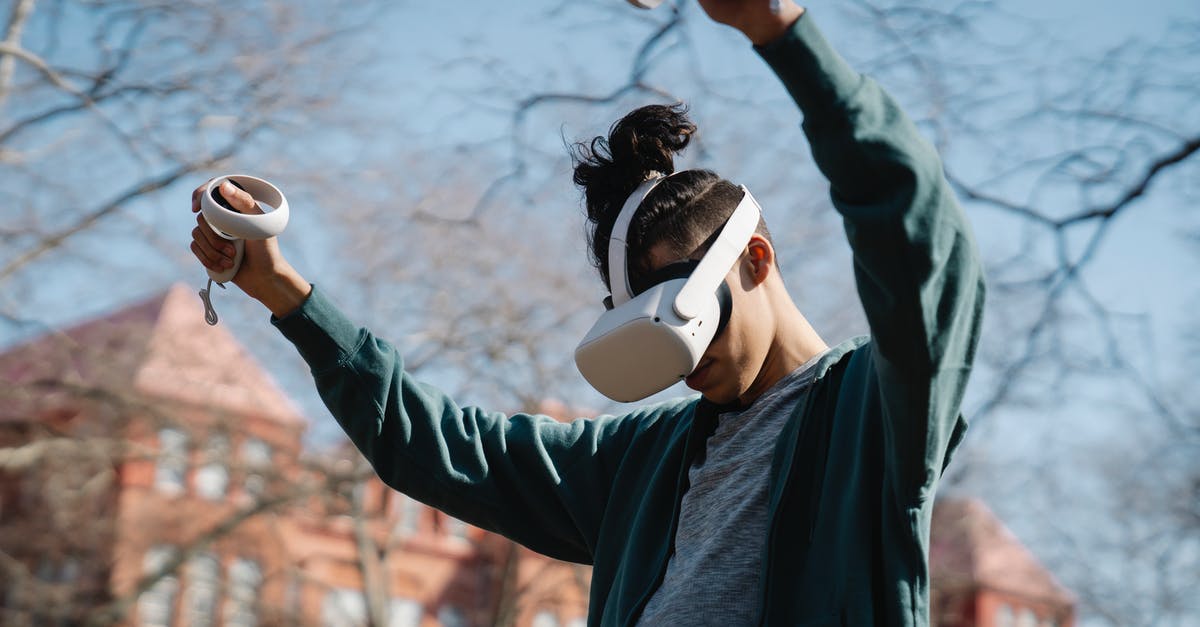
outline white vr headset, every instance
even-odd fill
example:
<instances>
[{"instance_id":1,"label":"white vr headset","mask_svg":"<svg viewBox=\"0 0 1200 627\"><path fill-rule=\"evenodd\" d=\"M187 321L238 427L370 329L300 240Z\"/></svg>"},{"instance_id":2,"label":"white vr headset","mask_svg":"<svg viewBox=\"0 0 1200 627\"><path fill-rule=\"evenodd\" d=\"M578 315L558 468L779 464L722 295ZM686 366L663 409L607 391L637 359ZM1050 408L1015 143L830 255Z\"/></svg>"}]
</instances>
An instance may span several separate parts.
<instances>
[{"instance_id":1,"label":"white vr headset","mask_svg":"<svg viewBox=\"0 0 1200 627\"><path fill-rule=\"evenodd\" d=\"M575 361L584 378L597 390L611 399L622 402L637 401L667 388L688 376L697 366L709 344L723 329L730 315L731 299L725 278L740 256L758 225L762 209L747 189L742 185L743 197L702 260L671 264L650 275L644 283L649 286L636 294L629 279L626 241L629 227L641 203L664 177L655 177L641 184L627 199L613 227L608 249L610 296L605 302L609 309L597 321L576 348Z\"/></svg>"}]
</instances>

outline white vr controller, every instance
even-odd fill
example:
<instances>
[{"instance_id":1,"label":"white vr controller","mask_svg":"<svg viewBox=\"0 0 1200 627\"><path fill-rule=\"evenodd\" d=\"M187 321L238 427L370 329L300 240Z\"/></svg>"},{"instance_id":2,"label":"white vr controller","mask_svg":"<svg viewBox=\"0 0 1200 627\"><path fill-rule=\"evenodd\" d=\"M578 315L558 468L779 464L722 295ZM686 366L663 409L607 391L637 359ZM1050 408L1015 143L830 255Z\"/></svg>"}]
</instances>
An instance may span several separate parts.
<instances>
[{"instance_id":1,"label":"white vr controller","mask_svg":"<svg viewBox=\"0 0 1200 627\"><path fill-rule=\"evenodd\" d=\"M209 277L219 285L231 280L239 270L244 254L244 239L257 240L267 239L283 232L289 220L289 207L286 199L279 189L265 180L253 176L236 174L216 177L207 185L200 204L202 214L217 235L233 243L235 250L233 266L222 272L208 270ZM220 193L219 186L227 180L250 194L264 213L258 215L244 214L235 210Z\"/></svg>"}]
</instances>

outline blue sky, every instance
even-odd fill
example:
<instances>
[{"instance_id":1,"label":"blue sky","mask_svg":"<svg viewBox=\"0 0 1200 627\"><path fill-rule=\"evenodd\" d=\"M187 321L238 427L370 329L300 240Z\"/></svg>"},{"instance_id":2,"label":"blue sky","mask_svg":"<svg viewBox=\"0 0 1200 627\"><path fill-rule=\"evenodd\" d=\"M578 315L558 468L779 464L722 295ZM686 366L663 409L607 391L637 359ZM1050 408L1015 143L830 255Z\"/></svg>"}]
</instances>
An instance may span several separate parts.
<instances>
[{"instance_id":1,"label":"blue sky","mask_svg":"<svg viewBox=\"0 0 1200 627\"><path fill-rule=\"evenodd\" d=\"M513 100L540 90L578 90L603 94L625 76L632 49L665 14L649 13L633 25L621 0L595 0L547 21L545 8L559 3L397 3L313 63L342 69L352 88L338 95L336 109L300 122L249 150L229 167L270 177L282 185L292 201L293 219L283 245L306 276L334 291L346 264L354 264L354 245L337 234L338 208L325 206L303 173L368 165L402 181L406 170L386 167L392 157L425 151L432 159L457 158L461 169L445 184L471 190L503 168ZM1107 306L1150 323L1121 323L1121 350L1156 382L1168 386L1187 374L1178 335L1192 323L1200 294L1195 243L1183 236L1200 231L1200 220L1179 203L1200 197L1193 164L1164 174L1145 198L1119 218L1088 275L1088 284ZM8 305L39 323L28 327L0 326L0 345L46 328L86 318L181 281L200 287L204 274L186 251L191 221L183 206L199 176L140 203L70 243L67 254L30 267L16 283L22 290L0 295ZM755 189L769 216L819 192L800 138L797 113L769 72L738 34L694 18L687 31L696 41L697 66L715 93L704 92L693 80L671 74L695 69L669 56L653 77L689 101L718 150L696 158ZM1023 464L1032 456L1077 452L1078 442L1105 439L1140 410L1138 398L1119 380L1097 377L1058 391L1047 407L1009 407L997 423L970 435L997 464ZM1029 44L1095 58L1132 36L1153 43L1172 25L1200 18L1197 3L1176 0L1139 3L1014 0L1001 5L1010 15L1033 18L1055 45L1039 40ZM291 349L267 325L264 311L227 291L215 297L224 321L296 396L314 420L313 440L326 443L338 437ZM563 161L548 160L518 185L539 191L545 238L563 241L563 264L584 281L593 280L582 257L577 200ZM821 302L826 295L809 288L818 273L833 273L844 287L850 284L848 256L835 222L826 217L820 228L819 260L796 254L797 268L788 274L820 330L837 335L863 330L860 322ZM562 141L602 132L617 115L617 108L549 108L530 121L528 141L547 155L562 150ZM855 24L853 4L822 2L811 7L828 36L852 61L867 62L888 45ZM1016 251L1019 233L1007 216L973 208L971 215L986 257L995 261ZM734 140L741 129L737 98L753 99L752 117L779 123L779 132L759 139L762 149L740 147ZM952 148L952 167L974 174L987 174L997 162L970 154L970 145ZM919 87L901 83L896 74L887 84L918 118L928 105ZM1174 113L1182 131L1200 132L1196 111L1164 99L1161 109ZM997 19L984 35L1004 41L1025 32ZM798 194L772 172L795 170L806 187ZM62 37L65 56L87 54L83 38ZM977 378L968 397L968 409L987 391L987 378ZM1025 68L1016 67L1004 79L1022 88ZM1019 508L1000 504L1001 513L1020 522ZM103 182L108 170L76 174ZM28 46L37 50L39 33L32 29ZM796 249L817 245L796 235ZM414 329L389 329L397 339ZM454 383L454 373L441 372L447 383ZM239 115L233 108L212 114ZM1062 65L1065 75L1079 67ZM86 188L71 197L87 198Z\"/></svg>"},{"instance_id":2,"label":"blue sky","mask_svg":"<svg viewBox=\"0 0 1200 627\"><path fill-rule=\"evenodd\" d=\"M450 7L439 3L405 3L384 11L345 43L327 50L322 62L345 68L356 88L338 96L343 119L361 117L371 126L329 131L320 119L271 140L268 154L251 149L231 167L246 171L267 171L289 183L296 212L285 244L316 279L337 280L321 273L347 244L325 234L337 211L319 205L301 180L289 180L290 172L322 168L322 160L336 164L387 160L388 155L417 145L444 152L446 146L466 146L457 154L476 184L492 175L507 150L501 143L509 129L513 100L534 91L574 89L602 94L624 77L633 46L663 18L662 10L641 15L645 23L614 28L625 7L615 2L594 2L562 19L546 21L544 3L527 3L514 7L491 3ZM30 270L53 281L38 281L34 293L22 296L30 316L50 326L94 315L180 279L193 284L200 275L186 252L189 215L172 210L171 199L185 199L195 181L189 180L99 227L100 238L78 238L62 262ZM1128 346L1135 353L1140 343L1153 356L1177 351L1173 336L1189 319L1195 261L1190 243L1180 237L1178 209L1153 194L1119 219L1088 277L1095 292L1122 312L1150 317L1152 333ZM763 188L763 163L795 158L801 171L807 167L794 125L799 119L780 87L738 33L706 23L692 6L688 33L696 39L700 72L726 97L747 97L765 103L754 112L781 120L780 139L749 161L716 153L706 158L729 176ZM1157 2L1132 6L1114 2L1008 2L1003 9L1014 15L1031 17L1068 47L1097 55L1130 36L1152 41L1170 24L1199 13L1190 2ZM603 131L614 117L614 108L550 109L531 124L530 141L547 152L561 151L563 134L570 140ZM830 38L852 60L870 58L878 42L867 40L854 23L854 13L829 2L811 7ZM655 79L679 87L678 96L691 100L697 117L717 120L709 129L718 145L737 129L725 112L733 110L727 101L711 103L672 75L682 66L668 59ZM562 206L553 227L562 238L578 238L578 216L570 214L578 198L564 171L549 178L523 181L522 186L547 184L552 201ZM1000 258L1014 249L1011 221L985 211L972 213L987 257ZM157 238L152 243L126 242L124 255L105 250L107 238L126 233L132 224ZM66 59L84 54L83 38L61 37ZM122 269L102 281L88 275L102 259ZM768 214L789 202L788 195L765 190ZM990 166L968 156L954 160L954 168L985 170ZM986 34L998 40L1013 36L1001 20ZM835 248L833 270L848 278L848 266ZM902 84L892 84L899 98L920 99ZM1178 185L1179 172L1164 177L1155 185ZM9 342L31 329L3 329ZM237 306L233 297L222 293L217 306ZM581 275L588 273L581 259L571 260ZM772 152L782 144L797 156ZM232 109L212 112L217 115L239 115ZM30 46L36 49L38 32L34 29ZM173 263L147 262L167 256ZM262 328L256 318L246 327Z\"/></svg>"},{"instance_id":3,"label":"blue sky","mask_svg":"<svg viewBox=\"0 0 1200 627\"><path fill-rule=\"evenodd\" d=\"M516 7L491 3L449 7L440 3L407 3L388 8L344 44L327 50L322 62L345 68L356 88L338 96L343 119L359 117L369 120L369 129L327 130L320 120L272 139L267 155L252 148L232 168L247 171L267 171L289 183L295 213L285 246L315 280L334 281L327 261L341 256L346 244L327 234L337 210L320 206L301 180L289 180L290 171L322 167L322 160L337 164L386 160L387 155L417 145L444 152L444 146L467 146L458 154L477 183L491 176L506 151L501 140L508 134L513 100L534 91L575 89L599 94L619 83L627 70L632 48L664 17L662 11L643 14L644 23L613 28L625 7L615 2L594 2L562 19L547 22L544 3L526 3ZM202 179L181 184L99 228L100 238L79 238L62 264L35 268L39 276L55 276L24 298L31 316L50 326L105 311L178 279L197 284L200 273L186 252L189 215L172 208L171 199L182 199ZM1173 334L1189 320L1195 262L1190 243L1179 237L1178 208L1151 198L1120 218L1089 275L1095 292L1121 311L1150 317L1152 334L1135 338L1128 349L1161 356L1177 349ZM765 187L760 165L793 158L806 169L793 106L738 33L707 23L691 6L688 31L697 43L699 69L723 96L758 100L755 115L776 116L783 125L779 141L798 156L774 155L770 146L748 161L715 154L706 158L730 177ZM1034 17L1042 29L1077 51L1100 53L1131 36L1153 41L1171 23L1199 13L1190 2L1155 2L1136 6L1113 2L1008 2L1003 8L1013 15ZM531 124L530 141L548 152L562 149L562 134L572 139L603 131L614 117L613 108L551 109ZM875 46L854 23L854 13L831 3L819 3L810 10L851 61L871 58ZM563 206L552 229L564 239L578 238L578 214L570 214L578 198L564 171L549 178L524 181L522 185L548 184L552 202ZM986 257L999 258L1015 248L1011 221L985 211L972 213ZM714 105L670 74L681 67L669 59L655 79L681 87L677 95L691 101L699 119L735 109L722 100ZM127 242L125 256L106 251L106 238L128 231L131 222L159 240L150 244ZM218 295L218 307L241 307L227 322L261 336L261 318L237 319L256 310L228 294ZM833 263L811 264L849 277L844 251L833 247ZM100 259L125 269L100 281L88 275ZM710 129L719 145L737 126L721 116ZM768 214L789 203L788 195L765 190ZM988 164L965 156L952 163L957 168L987 170ZM1001 40L1014 35L1001 20L986 35ZM84 54L81 42L63 37L67 57ZM8 342L31 330L6 328ZM920 97L895 83L898 98ZM1157 185L1177 185L1178 173L1164 177ZM582 277L588 273L581 259L570 260ZM321 412L310 393L305 405ZM292 386L302 395L306 384L302 380ZM840 329L838 321L829 320L827 328ZM269 352L287 349L271 342ZM215 115L239 115L233 108ZM167 256L174 263L149 262Z\"/></svg>"}]
</instances>

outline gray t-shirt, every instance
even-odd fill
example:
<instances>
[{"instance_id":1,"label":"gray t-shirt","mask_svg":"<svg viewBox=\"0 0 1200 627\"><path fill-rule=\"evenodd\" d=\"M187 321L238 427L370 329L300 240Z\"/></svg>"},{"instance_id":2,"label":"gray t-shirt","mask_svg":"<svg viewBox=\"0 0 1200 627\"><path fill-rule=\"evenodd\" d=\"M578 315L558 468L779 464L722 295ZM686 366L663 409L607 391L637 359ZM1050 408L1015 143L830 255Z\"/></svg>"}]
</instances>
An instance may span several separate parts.
<instances>
[{"instance_id":1,"label":"gray t-shirt","mask_svg":"<svg viewBox=\"0 0 1200 627\"><path fill-rule=\"evenodd\" d=\"M761 562L767 534L767 493L770 464L777 436L815 374L815 366L823 352L780 380L745 410L720 414L716 429L706 442L706 452L689 469L690 489L683 495L675 545L663 581L644 609L638 624L645 626L674 625L753 625L758 619Z\"/></svg>"}]
</instances>

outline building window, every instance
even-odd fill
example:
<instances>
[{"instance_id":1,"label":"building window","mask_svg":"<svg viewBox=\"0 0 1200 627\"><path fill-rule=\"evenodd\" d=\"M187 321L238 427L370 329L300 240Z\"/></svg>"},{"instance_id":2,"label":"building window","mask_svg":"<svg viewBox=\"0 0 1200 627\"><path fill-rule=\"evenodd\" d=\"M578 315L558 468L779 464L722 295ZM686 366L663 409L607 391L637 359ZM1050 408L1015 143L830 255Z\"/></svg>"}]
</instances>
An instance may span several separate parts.
<instances>
[{"instance_id":1,"label":"building window","mask_svg":"<svg viewBox=\"0 0 1200 627\"><path fill-rule=\"evenodd\" d=\"M225 608L225 626L230 627L255 627L257 623L257 615L256 610L259 588L262 580L261 571L258 564L251 560L238 558L230 565L228 576L229 585L228 592L228 597Z\"/></svg>"},{"instance_id":2,"label":"building window","mask_svg":"<svg viewBox=\"0 0 1200 627\"><path fill-rule=\"evenodd\" d=\"M77 558L67 558L61 561L43 557L39 562L36 574L37 578L46 583L59 584L71 583L78 579L80 565Z\"/></svg>"},{"instance_id":3,"label":"building window","mask_svg":"<svg viewBox=\"0 0 1200 627\"><path fill-rule=\"evenodd\" d=\"M80 561L76 558L67 558L61 565L58 574L58 581L62 583L70 583L75 581L79 578L80 568Z\"/></svg>"},{"instance_id":4,"label":"building window","mask_svg":"<svg viewBox=\"0 0 1200 627\"><path fill-rule=\"evenodd\" d=\"M392 500L396 522L395 529L398 534L404 536L414 535L418 530L421 506L418 502L400 493L394 493L394 497Z\"/></svg>"},{"instance_id":5,"label":"building window","mask_svg":"<svg viewBox=\"0 0 1200 627\"><path fill-rule=\"evenodd\" d=\"M586 617L577 617L567 622L566 627L586 627Z\"/></svg>"},{"instance_id":6,"label":"building window","mask_svg":"<svg viewBox=\"0 0 1200 627\"><path fill-rule=\"evenodd\" d=\"M141 595L138 604L139 623L144 627L169 627L173 624L174 604L179 582L174 575L169 573L162 576L147 590ZM148 576L157 576L174 556L174 548L166 546L155 546L146 553L143 563L143 575Z\"/></svg>"},{"instance_id":7,"label":"building window","mask_svg":"<svg viewBox=\"0 0 1200 627\"><path fill-rule=\"evenodd\" d=\"M995 627L1015 627L1015 622L1013 610L1009 605L1002 603L997 607L995 619Z\"/></svg>"},{"instance_id":8,"label":"building window","mask_svg":"<svg viewBox=\"0 0 1200 627\"><path fill-rule=\"evenodd\" d=\"M537 613L532 620L531 627L559 627L558 621L555 615L549 611L543 610Z\"/></svg>"},{"instance_id":9,"label":"building window","mask_svg":"<svg viewBox=\"0 0 1200 627\"><path fill-rule=\"evenodd\" d=\"M388 627L419 627L422 619L423 610L421 605L417 601L403 598L394 598L390 600Z\"/></svg>"},{"instance_id":10,"label":"building window","mask_svg":"<svg viewBox=\"0 0 1200 627\"><path fill-rule=\"evenodd\" d=\"M239 458L245 469L244 489L247 494L253 497L259 497L264 493L266 481L263 473L270 466L272 453L270 446L265 442L256 438L248 438L242 442Z\"/></svg>"},{"instance_id":11,"label":"building window","mask_svg":"<svg viewBox=\"0 0 1200 627\"><path fill-rule=\"evenodd\" d=\"M1030 608L1022 608L1018 614L1016 624L1017 627L1037 627L1038 621L1036 614Z\"/></svg>"},{"instance_id":12,"label":"building window","mask_svg":"<svg viewBox=\"0 0 1200 627\"><path fill-rule=\"evenodd\" d=\"M328 591L322 602L322 625L337 625L356 626L365 624L367 617L367 609L363 591L354 589L346 589L339 588Z\"/></svg>"},{"instance_id":13,"label":"building window","mask_svg":"<svg viewBox=\"0 0 1200 627\"><path fill-rule=\"evenodd\" d=\"M228 438L224 436L214 436L209 440L205 463L196 471L195 480L196 491L201 497L212 500L218 500L225 496L229 478L226 462L228 458L229 446Z\"/></svg>"},{"instance_id":14,"label":"building window","mask_svg":"<svg viewBox=\"0 0 1200 627\"><path fill-rule=\"evenodd\" d=\"M466 523L448 515L444 517L446 532L449 537L462 542L468 541L468 527Z\"/></svg>"},{"instance_id":15,"label":"building window","mask_svg":"<svg viewBox=\"0 0 1200 627\"><path fill-rule=\"evenodd\" d=\"M366 600L363 591L356 589L338 588L329 591L325 596L322 603L322 624L344 626L348 627L366 625L368 621ZM422 606L415 600L403 598L392 598L389 603L387 627L420 627L423 611Z\"/></svg>"},{"instance_id":16,"label":"building window","mask_svg":"<svg viewBox=\"0 0 1200 627\"><path fill-rule=\"evenodd\" d=\"M64 593L70 594L71 590L61 585L73 583L79 576L79 562L74 557L61 560L44 557L39 560L35 570L36 578L59 589L52 591L44 586L38 594L41 598L26 601L27 607L23 608L13 604L2 606L12 609L11 617L23 617L24 621L18 621L18 624L31 624L40 627L64 627L69 624L70 604L62 603ZM28 615L19 610L32 610ZM0 608L0 617L5 616L4 611ZM12 592L17 592L14 582Z\"/></svg>"},{"instance_id":17,"label":"building window","mask_svg":"<svg viewBox=\"0 0 1200 627\"><path fill-rule=\"evenodd\" d=\"M452 606L443 606L439 609L437 617L441 627L467 627L467 625L463 612L456 607Z\"/></svg>"},{"instance_id":18,"label":"building window","mask_svg":"<svg viewBox=\"0 0 1200 627\"><path fill-rule=\"evenodd\" d=\"M210 627L214 625L217 611L219 568L219 564L216 558L209 553L192 557L188 562L185 573L183 600L183 609L188 627Z\"/></svg>"},{"instance_id":19,"label":"building window","mask_svg":"<svg viewBox=\"0 0 1200 627\"><path fill-rule=\"evenodd\" d=\"M164 492L172 494L178 494L184 492L187 463L187 448L188 442L187 435L181 431L176 429L167 428L159 431L158 435L159 443L159 455L156 462L155 487Z\"/></svg>"}]
</instances>

